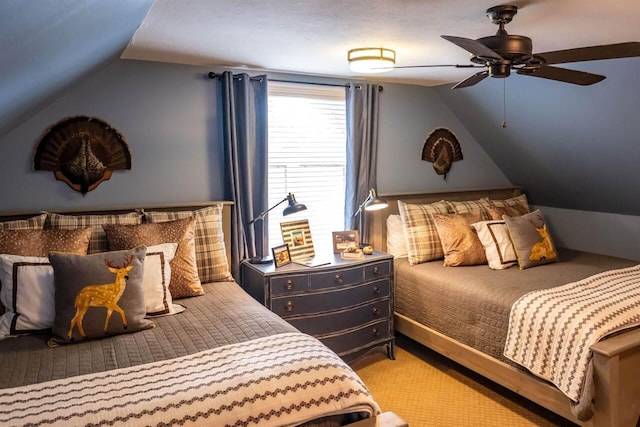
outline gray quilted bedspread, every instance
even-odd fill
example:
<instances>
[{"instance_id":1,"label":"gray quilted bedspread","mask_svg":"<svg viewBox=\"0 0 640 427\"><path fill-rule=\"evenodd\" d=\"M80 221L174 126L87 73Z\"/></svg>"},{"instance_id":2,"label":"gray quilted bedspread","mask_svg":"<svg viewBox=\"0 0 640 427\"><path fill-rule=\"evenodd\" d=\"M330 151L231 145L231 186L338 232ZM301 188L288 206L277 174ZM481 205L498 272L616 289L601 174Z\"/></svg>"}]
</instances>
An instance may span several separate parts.
<instances>
[{"instance_id":1,"label":"gray quilted bedspread","mask_svg":"<svg viewBox=\"0 0 640 427\"><path fill-rule=\"evenodd\" d=\"M174 358L225 345L297 330L278 316L267 310L232 282L219 282L204 285L206 295L173 301L185 306L187 310L177 315L155 318L156 327L148 330L53 348L47 347L48 335L36 335L0 340L0 388L19 386L94 372L98 372Z\"/></svg>"},{"instance_id":2,"label":"gray quilted bedspread","mask_svg":"<svg viewBox=\"0 0 640 427\"><path fill-rule=\"evenodd\" d=\"M559 254L560 262L522 270L515 267L505 270L490 270L487 265L462 267L444 267L441 260L412 266L404 259L396 260L395 266L396 308L397 312L433 329L500 360L507 361L502 355L507 335L510 309L516 300L530 291L563 285L608 270L632 266L639 262L575 251L561 250Z\"/></svg>"}]
</instances>

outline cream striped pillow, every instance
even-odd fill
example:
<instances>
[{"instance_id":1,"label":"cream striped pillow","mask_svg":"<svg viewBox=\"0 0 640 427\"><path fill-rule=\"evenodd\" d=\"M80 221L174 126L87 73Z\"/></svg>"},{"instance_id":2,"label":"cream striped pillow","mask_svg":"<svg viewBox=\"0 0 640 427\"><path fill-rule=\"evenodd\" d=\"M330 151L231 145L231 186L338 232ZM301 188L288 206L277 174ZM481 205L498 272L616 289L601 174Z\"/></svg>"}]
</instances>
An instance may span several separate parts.
<instances>
[{"instance_id":1,"label":"cream striped pillow","mask_svg":"<svg viewBox=\"0 0 640 427\"><path fill-rule=\"evenodd\" d=\"M440 259L444 257L442 245L435 224L431 215L434 214L449 214L445 200L429 204L413 204L405 203L399 200L398 203L399 211L405 232L407 243L408 259L410 264L413 265L436 259Z\"/></svg>"}]
</instances>

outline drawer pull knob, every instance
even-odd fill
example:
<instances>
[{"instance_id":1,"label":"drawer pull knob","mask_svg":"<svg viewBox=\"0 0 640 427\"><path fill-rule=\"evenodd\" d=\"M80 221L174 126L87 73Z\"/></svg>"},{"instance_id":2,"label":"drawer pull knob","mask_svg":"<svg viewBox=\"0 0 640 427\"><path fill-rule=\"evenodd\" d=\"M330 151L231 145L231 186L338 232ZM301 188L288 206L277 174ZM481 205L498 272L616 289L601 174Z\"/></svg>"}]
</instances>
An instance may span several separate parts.
<instances>
[{"instance_id":1,"label":"drawer pull knob","mask_svg":"<svg viewBox=\"0 0 640 427\"><path fill-rule=\"evenodd\" d=\"M372 312L373 315L375 316L379 316L381 312L381 310L377 307L373 307Z\"/></svg>"},{"instance_id":2,"label":"drawer pull knob","mask_svg":"<svg viewBox=\"0 0 640 427\"><path fill-rule=\"evenodd\" d=\"M292 312L294 308L294 305L292 301L287 301L287 302L284 307L287 312Z\"/></svg>"},{"instance_id":3,"label":"drawer pull knob","mask_svg":"<svg viewBox=\"0 0 640 427\"><path fill-rule=\"evenodd\" d=\"M344 282L343 278L340 274L336 274L334 278L334 283L338 284L342 284Z\"/></svg>"},{"instance_id":4,"label":"drawer pull knob","mask_svg":"<svg viewBox=\"0 0 640 427\"><path fill-rule=\"evenodd\" d=\"M379 286L374 286L373 291L374 295L376 295L376 296L380 295L382 291L381 290Z\"/></svg>"},{"instance_id":5,"label":"drawer pull knob","mask_svg":"<svg viewBox=\"0 0 640 427\"><path fill-rule=\"evenodd\" d=\"M294 285L292 280L287 280L287 281L284 285L285 290L287 290L289 291L293 289Z\"/></svg>"},{"instance_id":6,"label":"drawer pull knob","mask_svg":"<svg viewBox=\"0 0 640 427\"><path fill-rule=\"evenodd\" d=\"M372 335L376 337L380 335L380 330L379 332L378 328L374 327L372 330Z\"/></svg>"},{"instance_id":7,"label":"drawer pull knob","mask_svg":"<svg viewBox=\"0 0 640 427\"><path fill-rule=\"evenodd\" d=\"M373 274L376 275L376 276L381 274L381 270L379 266L374 266L373 270Z\"/></svg>"}]
</instances>

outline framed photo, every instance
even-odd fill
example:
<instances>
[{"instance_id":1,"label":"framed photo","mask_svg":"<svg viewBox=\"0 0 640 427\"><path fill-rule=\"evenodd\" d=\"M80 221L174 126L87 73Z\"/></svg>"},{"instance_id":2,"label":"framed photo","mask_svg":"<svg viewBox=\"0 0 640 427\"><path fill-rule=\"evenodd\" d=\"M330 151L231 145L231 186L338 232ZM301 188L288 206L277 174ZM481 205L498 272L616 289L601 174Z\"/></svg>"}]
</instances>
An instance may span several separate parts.
<instances>
[{"instance_id":1,"label":"framed photo","mask_svg":"<svg viewBox=\"0 0 640 427\"><path fill-rule=\"evenodd\" d=\"M292 262L288 244L283 245L272 248L273 257L276 268L289 264Z\"/></svg>"},{"instance_id":2,"label":"framed photo","mask_svg":"<svg viewBox=\"0 0 640 427\"><path fill-rule=\"evenodd\" d=\"M312 239L308 219L300 220L280 223L283 241L284 244L288 244L289 246L290 255L293 261L306 260L315 256L315 253Z\"/></svg>"},{"instance_id":3,"label":"framed photo","mask_svg":"<svg viewBox=\"0 0 640 427\"><path fill-rule=\"evenodd\" d=\"M359 244L359 234L357 230L348 230L344 231L332 232L333 249L334 253L342 253L348 247L355 244L357 247Z\"/></svg>"}]
</instances>

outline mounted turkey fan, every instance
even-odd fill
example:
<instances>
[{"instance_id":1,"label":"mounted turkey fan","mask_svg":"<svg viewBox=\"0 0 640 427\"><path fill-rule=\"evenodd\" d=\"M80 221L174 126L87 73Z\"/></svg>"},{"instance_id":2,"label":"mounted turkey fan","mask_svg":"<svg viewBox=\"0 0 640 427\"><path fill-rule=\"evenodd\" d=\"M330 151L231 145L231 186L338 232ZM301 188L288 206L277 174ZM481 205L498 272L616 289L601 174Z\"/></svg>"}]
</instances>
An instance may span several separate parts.
<instances>
[{"instance_id":1,"label":"mounted turkey fan","mask_svg":"<svg viewBox=\"0 0 640 427\"><path fill-rule=\"evenodd\" d=\"M410 68L451 66L459 68L469 68L482 67L486 69L471 76L455 85L452 89L468 87L477 84L488 76L500 78L508 77L513 69L519 74L527 76L537 77L580 85L590 85L603 80L605 76L590 73L551 66L553 64L632 57L640 57L640 42L632 42L586 47L532 54L532 40L525 36L508 34L504 28L516 15L518 8L513 5L501 5L488 8L486 13L492 23L496 24L500 27L495 35L480 38L476 40L461 37L444 35L440 36L471 53L470 61L477 65L434 65L394 67L395 68Z\"/></svg>"}]
</instances>

